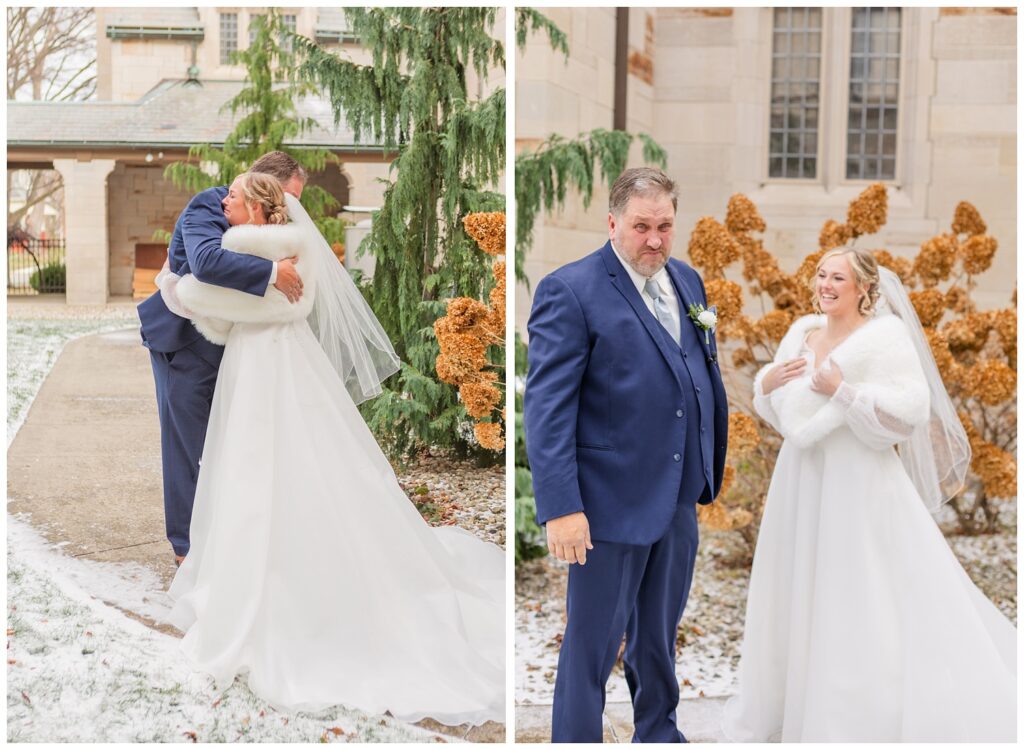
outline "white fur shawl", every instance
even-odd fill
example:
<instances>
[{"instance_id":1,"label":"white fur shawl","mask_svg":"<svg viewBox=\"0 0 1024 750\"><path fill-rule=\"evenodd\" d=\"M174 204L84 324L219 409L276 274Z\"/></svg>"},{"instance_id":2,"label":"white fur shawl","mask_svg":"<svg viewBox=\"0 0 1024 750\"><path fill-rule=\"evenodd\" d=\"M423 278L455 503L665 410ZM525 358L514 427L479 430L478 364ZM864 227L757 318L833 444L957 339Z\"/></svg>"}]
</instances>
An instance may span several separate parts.
<instances>
[{"instance_id":1,"label":"white fur shawl","mask_svg":"<svg viewBox=\"0 0 1024 750\"><path fill-rule=\"evenodd\" d=\"M270 284L263 297L199 281L191 273L180 278L176 285L177 300L186 308L193 323L203 336L213 343L225 344L234 322L290 322L307 317L312 308L315 291L314 264L309 256L313 249L301 230L293 225L260 225L244 224L231 227L223 236L221 243L223 249L277 261L297 255L296 268L303 282L303 294L298 302L291 304L282 292Z\"/></svg>"},{"instance_id":2,"label":"white fur shawl","mask_svg":"<svg viewBox=\"0 0 1024 750\"><path fill-rule=\"evenodd\" d=\"M883 314L867 322L836 347L828 357L842 372L844 380L873 401L875 408L911 426L925 422L929 413L929 391L924 373L906 325L895 315ZM844 423L845 408L830 397L810 390L813 362L809 362L806 374L775 389L767 398L783 437L805 448L819 441ZM825 315L807 315L794 322L780 344L774 362L762 368L754 379L755 394L762 393L761 382L769 369L780 362L796 358L809 331L826 326Z\"/></svg>"}]
</instances>

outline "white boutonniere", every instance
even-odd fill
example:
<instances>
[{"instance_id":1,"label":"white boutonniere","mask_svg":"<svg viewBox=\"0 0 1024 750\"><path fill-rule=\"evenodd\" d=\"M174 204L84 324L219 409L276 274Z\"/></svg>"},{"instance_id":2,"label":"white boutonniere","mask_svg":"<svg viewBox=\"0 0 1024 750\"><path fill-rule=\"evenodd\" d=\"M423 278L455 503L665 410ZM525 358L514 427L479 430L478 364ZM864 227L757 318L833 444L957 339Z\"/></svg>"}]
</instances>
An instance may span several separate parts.
<instances>
[{"instance_id":1,"label":"white boutonniere","mask_svg":"<svg viewBox=\"0 0 1024 750\"><path fill-rule=\"evenodd\" d=\"M689 316L696 326L705 332L705 344L710 346L710 333L714 331L717 325L717 310L716 306L706 309L701 304L691 303L688 309Z\"/></svg>"}]
</instances>

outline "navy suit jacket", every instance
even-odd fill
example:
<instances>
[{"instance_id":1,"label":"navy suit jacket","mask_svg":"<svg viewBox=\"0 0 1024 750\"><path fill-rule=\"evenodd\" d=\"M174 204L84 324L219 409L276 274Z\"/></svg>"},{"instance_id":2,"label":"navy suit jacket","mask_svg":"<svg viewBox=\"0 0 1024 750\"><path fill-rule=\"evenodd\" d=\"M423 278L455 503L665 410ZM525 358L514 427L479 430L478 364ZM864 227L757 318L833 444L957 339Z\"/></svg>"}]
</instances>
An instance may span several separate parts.
<instances>
[{"instance_id":1,"label":"navy suit jacket","mask_svg":"<svg viewBox=\"0 0 1024 750\"><path fill-rule=\"evenodd\" d=\"M212 187L195 195L177 220L168 250L170 270L179 275L191 273L200 281L260 296L264 294L268 286L273 266L272 261L221 249L221 239L229 226L223 211L222 201L227 194L227 187ZM158 291L138 306L144 345L154 351L168 353L178 351L200 339L201 335L189 320L172 313L167 307Z\"/></svg>"},{"instance_id":2,"label":"navy suit jacket","mask_svg":"<svg viewBox=\"0 0 1024 750\"><path fill-rule=\"evenodd\" d=\"M698 429L692 418L679 418L684 407L683 382L675 368L682 366L682 355L648 308L608 242L598 251L554 271L538 284L528 326L530 366L524 396L524 424L539 523L578 511L587 513L592 539L631 544L652 544L666 531L679 501L683 471L701 471L702 466L683 465L677 457L685 442L685 429ZM710 504L722 486L728 427L727 399L718 365L714 337L708 345L699 331L700 354L706 363L714 397L713 436L702 437L702 454L713 457L712 488L699 501ZM682 326L693 326L686 311L690 303L707 304L703 283L696 271L681 261L670 259L666 267L680 298Z\"/></svg>"}]
</instances>

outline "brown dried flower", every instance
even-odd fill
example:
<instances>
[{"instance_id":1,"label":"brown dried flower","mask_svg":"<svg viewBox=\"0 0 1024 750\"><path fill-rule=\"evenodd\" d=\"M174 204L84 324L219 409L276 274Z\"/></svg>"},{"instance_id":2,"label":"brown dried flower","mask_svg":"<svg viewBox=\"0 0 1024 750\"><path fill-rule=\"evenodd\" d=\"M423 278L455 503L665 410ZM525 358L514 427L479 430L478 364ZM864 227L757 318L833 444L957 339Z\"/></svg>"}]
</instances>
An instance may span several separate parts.
<instances>
[{"instance_id":1,"label":"brown dried flower","mask_svg":"<svg viewBox=\"0 0 1024 750\"><path fill-rule=\"evenodd\" d=\"M847 214L847 224L854 237L877 232L887 221L887 195L885 186L881 183L874 183L866 188L859 196L850 203Z\"/></svg>"},{"instance_id":2,"label":"brown dried flower","mask_svg":"<svg viewBox=\"0 0 1024 750\"><path fill-rule=\"evenodd\" d=\"M989 406L994 406L1002 404L1014 398L1016 393L1016 372L1004 363L998 360L988 359L981 359L972 366L967 368L962 378L961 383L968 395L977 399L982 403Z\"/></svg>"},{"instance_id":3,"label":"brown dried flower","mask_svg":"<svg viewBox=\"0 0 1024 750\"><path fill-rule=\"evenodd\" d=\"M947 235L939 235L928 240L921 245L920 251L913 264L914 272L926 288L934 287L941 282L947 280L953 268L957 253L957 244L954 237Z\"/></svg>"},{"instance_id":4,"label":"brown dried flower","mask_svg":"<svg viewBox=\"0 0 1024 750\"><path fill-rule=\"evenodd\" d=\"M755 322L753 326L755 335L768 341L773 342L780 342L790 327L792 321L789 313L783 310L770 310L759 320Z\"/></svg>"},{"instance_id":5,"label":"brown dried flower","mask_svg":"<svg viewBox=\"0 0 1024 750\"><path fill-rule=\"evenodd\" d=\"M952 230L954 234L958 235L962 234L975 235L983 234L987 228L978 211L971 203L964 201L960 201L956 207L952 224Z\"/></svg>"},{"instance_id":6,"label":"brown dried flower","mask_svg":"<svg viewBox=\"0 0 1024 750\"><path fill-rule=\"evenodd\" d=\"M950 350L955 354L980 351L987 341L992 325L991 315L984 312L969 313L961 318L950 321L943 326L942 330L948 341Z\"/></svg>"},{"instance_id":7,"label":"brown dried flower","mask_svg":"<svg viewBox=\"0 0 1024 750\"><path fill-rule=\"evenodd\" d=\"M922 291L911 292L909 296L922 325L927 328L936 326L946 312L946 299L944 294L936 289L927 289Z\"/></svg>"},{"instance_id":8,"label":"brown dried flower","mask_svg":"<svg viewBox=\"0 0 1024 750\"><path fill-rule=\"evenodd\" d=\"M745 366L756 361L749 349L745 347L741 347L732 352L732 364L735 369L741 369Z\"/></svg>"},{"instance_id":9,"label":"brown dried flower","mask_svg":"<svg viewBox=\"0 0 1024 750\"><path fill-rule=\"evenodd\" d=\"M845 245L853 236L853 231L847 226L830 219L825 222L819 236L819 246L821 250L828 250Z\"/></svg>"},{"instance_id":10,"label":"brown dried flower","mask_svg":"<svg viewBox=\"0 0 1024 750\"><path fill-rule=\"evenodd\" d=\"M458 373L462 373L462 377L479 370L486 366L486 345L479 337L466 333L445 333L437 338L441 349L441 354L438 358L438 366L443 357L446 361L446 368L449 373L459 379ZM447 382L457 382L443 377L439 369L439 377Z\"/></svg>"},{"instance_id":11,"label":"brown dried flower","mask_svg":"<svg viewBox=\"0 0 1024 750\"><path fill-rule=\"evenodd\" d=\"M740 257L740 247L724 226L712 217L707 216L699 220L691 235L689 246L689 253L693 265L702 271L706 279L722 278L722 270Z\"/></svg>"},{"instance_id":12,"label":"brown dried flower","mask_svg":"<svg viewBox=\"0 0 1024 750\"><path fill-rule=\"evenodd\" d=\"M466 297L458 297L450 300L447 305L448 330L454 333L460 333L468 331L483 321L489 313L487 306L477 300ZM435 324L435 334L438 328Z\"/></svg>"},{"instance_id":13,"label":"brown dried flower","mask_svg":"<svg viewBox=\"0 0 1024 750\"><path fill-rule=\"evenodd\" d=\"M889 251L882 249L871 251L878 264L887 268L897 274L902 282L905 286L911 283L913 276L913 267L911 261L902 257L893 256Z\"/></svg>"},{"instance_id":14,"label":"brown dried flower","mask_svg":"<svg viewBox=\"0 0 1024 750\"><path fill-rule=\"evenodd\" d=\"M961 368L950 349L947 337L942 332L932 329L928 329L924 331L941 377L947 388L958 382L961 374Z\"/></svg>"},{"instance_id":15,"label":"brown dried flower","mask_svg":"<svg viewBox=\"0 0 1024 750\"><path fill-rule=\"evenodd\" d=\"M463 382L459 388L459 394L468 415L475 419L480 419L491 413L501 401L501 391L489 382ZM480 374L492 376L491 380L496 377L495 373L485 372Z\"/></svg>"},{"instance_id":16,"label":"brown dried flower","mask_svg":"<svg viewBox=\"0 0 1024 750\"><path fill-rule=\"evenodd\" d=\"M1011 368L1016 370L1017 337L1017 316L1015 308L1007 308L991 312L989 319L1000 340L1001 345Z\"/></svg>"},{"instance_id":17,"label":"brown dried flower","mask_svg":"<svg viewBox=\"0 0 1024 750\"><path fill-rule=\"evenodd\" d=\"M945 297L945 301L947 308L959 314L966 314L975 311L975 305L967 290L959 286L952 286L947 291Z\"/></svg>"},{"instance_id":18,"label":"brown dried flower","mask_svg":"<svg viewBox=\"0 0 1024 750\"><path fill-rule=\"evenodd\" d=\"M468 235L475 240L482 251L491 256L504 254L506 238L506 218L503 212L481 212L468 214L462 222Z\"/></svg>"},{"instance_id":19,"label":"brown dried flower","mask_svg":"<svg viewBox=\"0 0 1024 750\"><path fill-rule=\"evenodd\" d=\"M761 438L755 419L742 412L735 411L729 414L728 423L728 453L731 460L745 457L755 450L760 443Z\"/></svg>"},{"instance_id":20,"label":"brown dried flower","mask_svg":"<svg viewBox=\"0 0 1024 750\"><path fill-rule=\"evenodd\" d=\"M750 512L742 508L728 509L720 500L706 505L698 505L697 510L698 522L707 529L717 531L730 531L742 528L750 524L754 518Z\"/></svg>"},{"instance_id":21,"label":"brown dried flower","mask_svg":"<svg viewBox=\"0 0 1024 750\"><path fill-rule=\"evenodd\" d=\"M972 457L971 466L982 482L986 495L999 498L1010 498L1016 496L1017 490L1016 476L1017 472L1016 462L1012 455L992 444L980 440L975 444L972 440Z\"/></svg>"},{"instance_id":22,"label":"brown dried flower","mask_svg":"<svg viewBox=\"0 0 1024 750\"><path fill-rule=\"evenodd\" d=\"M739 319L743 304L743 296L742 287L737 283L724 279L713 279L706 282L706 292L709 306L717 306L718 318L721 326L727 327Z\"/></svg>"},{"instance_id":23,"label":"brown dried flower","mask_svg":"<svg viewBox=\"0 0 1024 750\"><path fill-rule=\"evenodd\" d=\"M986 271L990 267L998 245L994 237L979 234L969 237L960 247L960 251L963 262L964 269L968 274L976 275Z\"/></svg>"},{"instance_id":24,"label":"brown dried flower","mask_svg":"<svg viewBox=\"0 0 1024 750\"><path fill-rule=\"evenodd\" d=\"M741 234L752 231L765 232L766 225L755 204L746 196L740 193L736 193L730 197L727 208L725 223L726 228L732 233Z\"/></svg>"},{"instance_id":25,"label":"brown dried flower","mask_svg":"<svg viewBox=\"0 0 1024 750\"><path fill-rule=\"evenodd\" d=\"M483 448L497 452L503 450L505 446L505 442L500 423L496 422L478 422L474 424L474 433L477 440Z\"/></svg>"}]
</instances>

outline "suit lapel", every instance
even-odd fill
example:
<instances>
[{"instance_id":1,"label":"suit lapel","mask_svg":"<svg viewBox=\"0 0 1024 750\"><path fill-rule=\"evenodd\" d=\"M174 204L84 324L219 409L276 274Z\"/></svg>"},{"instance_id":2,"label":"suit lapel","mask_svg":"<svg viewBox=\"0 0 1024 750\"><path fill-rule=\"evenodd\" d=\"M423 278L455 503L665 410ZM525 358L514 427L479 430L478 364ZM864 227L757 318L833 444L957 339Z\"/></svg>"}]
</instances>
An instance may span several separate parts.
<instances>
[{"instance_id":1,"label":"suit lapel","mask_svg":"<svg viewBox=\"0 0 1024 750\"><path fill-rule=\"evenodd\" d=\"M628 274L622 266L608 242L600 251L609 275L610 282L627 301L649 334L665 360L681 391L682 383L673 362L680 359L678 352L673 353L669 345L671 337L662 332L664 328L647 307Z\"/></svg>"}]
</instances>

